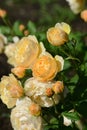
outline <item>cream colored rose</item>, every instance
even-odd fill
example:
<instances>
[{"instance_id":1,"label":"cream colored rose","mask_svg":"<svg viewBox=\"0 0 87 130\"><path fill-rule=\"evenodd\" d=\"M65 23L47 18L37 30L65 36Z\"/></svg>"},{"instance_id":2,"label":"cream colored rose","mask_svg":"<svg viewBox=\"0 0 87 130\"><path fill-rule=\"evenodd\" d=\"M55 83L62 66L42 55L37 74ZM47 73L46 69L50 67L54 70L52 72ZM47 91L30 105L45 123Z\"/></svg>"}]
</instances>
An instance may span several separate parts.
<instances>
[{"instance_id":1,"label":"cream colored rose","mask_svg":"<svg viewBox=\"0 0 87 130\"><path fill-rule=\"evenodd\" d=\"M80 13L84 6L85 2L85 0L66 0L69 4L70 7L73 12L73 13L77 14Z\"/></svg>"},{"instance_id":2,"label":"cream colored rose","mask_svg":"<svg viewBox=\"0 0 87 130\"><path fill-rule=\"evenodd\" d=\"M15 108L13 110L12 108L11 116L11 120L12 126L14 129L15 130L42 130L42 120L41 116L36 116L32 115L29 109L30 106L33 102L27 97L24 98L18 101Z\"/></svg>"},{"instance_id":3,"label":"cream colored rose","mask_svg":"<svg viewBox=\"0 0 87 130\"><path fill-rule=\"evenodd\" d=\"M29 35L28 37L24 37L16 43L15 44L14 50L13 51L13 55L10 56L8 60L9 63L15 67L19 66L27 68L31 67L34 62L37 58L40 52L40 50L38 42L35 36Z\"/></svg>"},{"instance_id":4,"label":"cream colored rose","mask_svg":"<svg viewBox=\"0 0 87 130\"><path fill-rule=\"evenodd\" d=\"M33 74L33 76L39 80L39 81L46 82L51 80L56 76L57 72L61 71L63 69L64 61L62 57L57 55L56 55L54 59L52 56L52 55L46 52L44 54L40 55L40 56L36 61L33 66L32 70Z\"/></svg>"},{"instance_id":5,"label":"cream colored rose","mask_svg":"<svg viewBox=\"0 0 87 130\"><path fill-rule=\"evenodd\" d=\"M22 87L20 82L14 77L15 76L11 74L8 76L4 76L1 78L0 87L0 93L2 102L7 105L8 108L11 108L15 106L17 99L18 99L24 95L24 91Z\"/></svg>"},{"instance_id":6,"label":"cream colored rose","mask_svg":"<svg viewBox=\"0 0 87 130\"><path fill-rule=\"evenodd\" d=\"M43 107L49 107L54 105L54 101L56 105L57 104L58 104L60 100L60 96L56 94L53 95L53 101L51 97L48 97L46 92L47 88L52 88L52 86L56 83L52 82L45 82L47 83L40 82L34 78L31 78L27 80L26 81L24 85L25 95L29 96L30 98L38 104Z\"/></svg>"}]
</instances>

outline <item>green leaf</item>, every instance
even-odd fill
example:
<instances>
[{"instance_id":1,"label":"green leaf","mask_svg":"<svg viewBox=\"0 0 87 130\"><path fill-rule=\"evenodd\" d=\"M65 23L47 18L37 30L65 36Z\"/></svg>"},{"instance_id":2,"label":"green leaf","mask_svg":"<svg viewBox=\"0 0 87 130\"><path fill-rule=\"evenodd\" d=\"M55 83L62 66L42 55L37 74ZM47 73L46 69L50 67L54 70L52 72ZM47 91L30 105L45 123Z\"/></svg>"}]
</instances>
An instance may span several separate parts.
<instances>
[{"instance_id":1,"label":"green leaf","mask_svg":"<svg viewBox=\"0 0 87 130\"><path fill-rule=\"evenodd\" d=\"M25 77L26 76L32 77L32 70L30 69L26 69L25 73Z\"/></svg>"},{"instance_id":2,"label":"green leaf","mask_svg":"<svg viewBox=\"0 0 87 130\"><path fill-rule=\"evenodd\" d=\"M78 82L79 78L78 74L76 74L71 78L70 82L72 83L76 83L75 84Z\"/></svg>"},{"instance_id":3,"label":"green leaf","mask_svg":"<svg viewBox=\"0 0 87 130\"><path fill-rule=\"evenodd\" d=\"M87 52L85 52L84 61L87 61Z\"/></svg>"},{"instance_id":4,"label":"green leaf","mask_svg":"<svg viewBox=\"0 0 87 130\"><path fill-rule=\"evenodd\" d=\"M66 117L72 121L76 121L80 119L80 118L77 112L63 112L62 115Z\"/></svg>"},{"instance_id":5,"label":"green leaf","mask_svg":"<svg viewBox=\"0 0 87 130\"><path fill-rule=\"evenodd\" d=\"M13 30L15 34L15 35L19 36L23 36L23 34L19 29L19 27L21 23L20 21L16 21L13 26Z\"/></svg>"},{"instance_id":6,"label":"green leaf","mask_svg":"<svg viewBox=\"0 0 87 130\"><path fill-rule=\"evenodd\" d=\"M69 61L65 60L64 63L64 68L63 69L65 70L71 67L71 63Z\"/></svg>"},{"instance_id":7,"label":"green leaf","mask_svg":"<svg viewBox=\"0 0 87 130\"><path fill-rule=\"evenodd\" d=\"M58 119L57 119L53 117L50 121L51 124L58 124Z\"/></svg>"},{"instance_id":8,"label":"green leaf","mask_svg":"<svg viewBox=\"0 0 87 130\"><path fill-rule=\"evenodd\" d=\"M5 26L0 26L0 33L8 35L8 33L9 35L11 31L9 27Z\"/></svg>"},{"instance_id":9,"label":"green leaf","mask_svg":"<svg viewBox=\"0 0 87 130\"><path fill-rule=\"evenodd\" d=\"M85 124L83 130L87 130L87 122L86 125Z\"/></svg>"},{"instance_id":10,"label":"green leaf","mask_svg":"<svg viewBox=\"0 0 87 130\"><path fill-rule=\"evenodd\" d=\"M45 125L44 130L58 130L58 125L53 124L55 125L50 125L50 124L46 126Z\"/></svg>"},{"instance_id":11,"label":"green leaf","mask_svg":"<svg viewBox=\"0 0 87 130\"><path fill-rule=\"evenodd\" d=\"M36 32L36 28L35 24L31 21L29 21L27 25L28 29L31 34L35 34Z\"/></svg>"}]
</instances>

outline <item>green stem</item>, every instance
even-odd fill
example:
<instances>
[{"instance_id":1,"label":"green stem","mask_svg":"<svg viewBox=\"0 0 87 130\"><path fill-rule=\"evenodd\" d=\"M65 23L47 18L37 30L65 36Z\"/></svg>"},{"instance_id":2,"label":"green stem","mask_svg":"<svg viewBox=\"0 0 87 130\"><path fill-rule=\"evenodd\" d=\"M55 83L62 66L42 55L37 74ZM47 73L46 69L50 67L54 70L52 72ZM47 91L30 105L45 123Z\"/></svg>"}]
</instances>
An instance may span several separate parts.
<instances>
[{"instance_id":1,"label":"green stem","mask_svg":"<svg viewBox=\"0 0 87 130\"><path fill-rule=\"evenodd\" d=\"M50 125L50 124L47 119L46 119L42 116L41 116L45 122L49 125Z\"/></svg>"},{"instance_id":2,"label":"green stem","mask_svg":"<svg viewBox=\"0 0 87 130\"><path fill-rule=\"evenodd\" d=\"M69 57L70 55L61 48L60 47L60 51L65 54L65 55Z\"/></svg>"},{"instance_id":3,"label":"green stem","mask_svg":"<svg viewBox=\"0 0 87 130\"><path fill-rule=\"evenodd\" d=\"M70 55L62 49L60 49L62 53L63 53L68 57L64 60L69 60L69 59L78 61L80 64L80 60L77 58Z\"/></svg>"},{"instance_id":4,"label":"green stem","mask_svg":"<svg viewBox=\"0 0 87 130\"><path fill-rule=\"evenodd\" d=\"M8 26L9 26L5 18L2 18L3 22Z\"/></svg>"},{"instance_id":5,"label":"green stem","mask_svg":"<svg viewBox=\"0 0 87 130\"><path fill-rule=\"evenodd\" d=\"M80 60L77 58L70 56L68 57L64 60L69 60L69 59L78 61L80 64Z\"/></svg>"},{"instance_id":6,"label":"green stem","mask_svg":"<svg viewBox=\"0 0 87 130\"><path fill-rule=\"evenodd\" d=\"M51 97L54 105L54 109L56 114L58 114L58 113L55 102L53 98L54 97Z\"/></svg>"},{"instance_id":7,"label":"green stem","mask_svg":"<svg viewBox=\"0 0 87 130\"><path fill-rule=\"evenodd\" d=\"M2 18L3 22L10 28L12 36L13 34L14 36L14 34L11 23L9 19L5 17L6 18Z\"/></svg>"}]
</instances>

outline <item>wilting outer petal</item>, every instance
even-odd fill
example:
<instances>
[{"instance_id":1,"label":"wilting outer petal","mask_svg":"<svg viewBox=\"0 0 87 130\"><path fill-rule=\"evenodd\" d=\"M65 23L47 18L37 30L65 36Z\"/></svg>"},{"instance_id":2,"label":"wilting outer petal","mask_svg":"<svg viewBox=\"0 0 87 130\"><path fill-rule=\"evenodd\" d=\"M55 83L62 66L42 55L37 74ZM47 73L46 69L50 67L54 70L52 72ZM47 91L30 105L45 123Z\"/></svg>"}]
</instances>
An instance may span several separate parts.
<instances>
[{"instance_id":1,"label":"wilting outer petal","mask_svg":"<svg viewBox=\"0 0 87 130\"><path fill-rule=\"evenodd\" d=\"M0 34L0 42L4 42L2 43L7 44L7 38L2 34Z\"/></svg>"},{"instance_id":2,"label":"wilting outer petal","mask_svg":"<svg viewBox=\"0 0 87 130\"><path fill-rule=\"evenodd\" d=\"M47 34L47 38L50 43L55 46L59 46L63 44L68 41L68 34L66 32L59 28L55 27L52 27L48 29Z\"/></svg>"},{"instance_id":3,"label":"wilting outer petal","mask_svg":"<svg viewBox=\"0 0 87 130\"><path fill-rule=\"evenodd\" d=\"M13 55L10 57L9 58L8 62L14 66L16 67L17 66L21 66L29 68L31 66L38 56L40 52L39 45L37 40L35 36L33 36L29 35L28 37L24 37L19 41L16 43L15 44L14 55Z\"/></svg>"},{"instance_id":4,"label":"wilting outer petal","mask_svg":"<svg viewBox=\"0 0 87 130\"><path fill-rule=\"evenodd\" d=\"M27 80L26 81L24 85L25 95L27 95L28 96L38 104L43 107L49 107L54 105L54 103L55 101L55 104L59 103L60 99L60 96L55 94L53 96L54 102L53 102L52 98L48 97L46 94L46 89L48 88L52 88L52 87L54 84L54 82L45 82L47 83L43 82L45 83L41 82L40 82L34 78L31 78Z\"/></svg>"},{"instance_id":5,"label":"wilting outer petal","mask_svg":"<svg viewBox=\"0 0 87 130\"><path fill-rule=\"evenodd\" d=\"M6 46L5 47L4 54L5 52L5 54L8 58L8 63L10 63L9 59L14 56L15 44L13 43L11 43Z\"/></svg>"},{"instance_id":6,"label":"wilting outer petal","mask_svg":"<svg viewBox=\"0 0 87 130\"><path fill-rule=\"evenodd\" d=\"M24 98L18 101L16 106L13 110L12 108L11 116L11 120L12 126L14 129L15 130L42 130L42 120L40 116L34 116L30 113L29 108L30 104L31 106L32 101L27 97Z\"/></svg>"},{"instance_id":7,"label":"wilting outer petal","mask_svg":"<svg viewBox=\"0 0 87 130\"><path fill-rule=\"evenodd\" d=\"M64 60L62 56L57 55L56 54L55 59L57 63L58 68L58 72L62 71L64 66Z\"/></svg>"},{"instance_id":8,"label":"wilting outer petal","mask_svg":"<svg viewBox=\"0 0 87 130\"><path fill-rule=\"evenodd\" d=\"M73 122L69 119L67 117L63 116L64 124L66 126L70 126L72 123Z\"/></svg>"},{"instance_id":9,"label":"wilting outer petal","mask_svg":"<svg viewBox=\"0 0 87 130\"><path fill-rule=\"evenodd\" d=\"M0 53L2 53L4 49L5 45L7 42L7 38L2 34L0 34Z\"/></svg>"},{"instance_id":10,"label":"wilting outer petal","mask_svg":"<svg viewBox=\"0 0 87 130\"><path fill-rule=\"evenodd\" d=\"M11 108L15 106L17 99L23 96L24 95L24 91L20 83L14 76L15 75L10 74L9 76L3 76L0 83L0 92L1 98L4 104L5 103L9 109L10 108Z\"/></svg>"}]
</instances>

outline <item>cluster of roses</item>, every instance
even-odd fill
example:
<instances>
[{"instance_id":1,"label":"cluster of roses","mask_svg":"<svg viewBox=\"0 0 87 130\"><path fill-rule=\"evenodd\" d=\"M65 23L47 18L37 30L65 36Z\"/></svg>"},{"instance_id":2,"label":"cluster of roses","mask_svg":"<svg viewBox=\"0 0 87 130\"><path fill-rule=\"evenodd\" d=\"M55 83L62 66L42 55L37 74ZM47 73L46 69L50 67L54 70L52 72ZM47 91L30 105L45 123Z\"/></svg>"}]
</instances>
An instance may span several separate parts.
<instances>
[{"instance_id":1,"label":"cluster of roses","mask_svg":"<svg viewBox=\"0 0 87 130\"><path fill-rule=\"evenodd\" d=\"M63 81L57 80L59 81L55 81L54 79L57 73L63 70L64 62L64 58L58 55L54 57L48 52L46 50L43 43L41 42L39 43L36 37L32 35L28 36L23 38L12 44L7 44L4 49L4 52L8 58L8 63L12 65L13 67L9 76L4 76L1 78L0 87L0 96L3 103L7 105L7 107L12 109L11 112L11 119L12 127L16 130L42 130L44 126L43 120L41 116L41 111L42 107L48 107L48 108L56 104L58 104L61 99L61 97L60 93L63 93L64 87ZM68 41L68 35L70 32L70 27L68 24L61 22L63 23L58 23L53 27L49 28L47 32L47 38L50 43L55 46L59 46L63 44ZM32 71L32 77L29 77L25 82L23 87L21 81L20 83L20 78L24 78L26 69L31 69Z\"/></svg>"}]
</instances>

